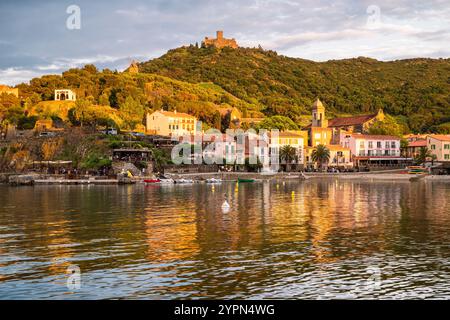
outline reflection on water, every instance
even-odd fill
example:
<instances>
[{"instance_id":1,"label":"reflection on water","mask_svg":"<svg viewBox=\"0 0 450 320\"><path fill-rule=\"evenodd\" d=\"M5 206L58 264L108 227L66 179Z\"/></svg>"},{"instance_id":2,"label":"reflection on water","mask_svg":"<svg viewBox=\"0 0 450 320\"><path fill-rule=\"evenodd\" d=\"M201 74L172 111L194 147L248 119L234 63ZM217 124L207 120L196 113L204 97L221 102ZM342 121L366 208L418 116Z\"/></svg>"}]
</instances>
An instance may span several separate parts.
<instances>
[{"instance_id":1,"label":"reflection on water","mask_svg":"<svg viewBox=\"0 0 450 320\"><path fill-rule=\"evenodd\" d=\"M232 182L214 186L200 184L192 186L72 186L0 187L0 299L143 298L147 299L202 298L450 298L449 268L450 186L443 183L397 183L337 181L332 179L324 181L288 182L283 181L236 185ZM66 270L72 264L81 268L81 290L69 293ZM221 208L225 194L232 209L224 214Z\"/></svg>"}]
</instances>

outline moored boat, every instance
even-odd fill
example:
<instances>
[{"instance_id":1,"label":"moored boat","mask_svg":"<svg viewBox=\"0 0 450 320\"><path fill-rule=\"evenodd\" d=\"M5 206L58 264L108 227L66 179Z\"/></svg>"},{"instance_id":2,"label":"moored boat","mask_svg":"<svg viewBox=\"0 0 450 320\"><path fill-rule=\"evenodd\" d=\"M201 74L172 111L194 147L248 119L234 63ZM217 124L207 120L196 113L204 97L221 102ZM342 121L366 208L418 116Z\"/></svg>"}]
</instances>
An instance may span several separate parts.
<instances>
[{"instance_id":1,"label":"moored boat","mask_svg":"<svg viewBox=\"0 0 450 320\"><path fill-rule=\"evenodd\" d=\"M252 183L256 180L252 179L238 178L238 183Z\"/></svg>"},{"instance_id":2,"label":"moored boat","mask_svg":"<svg viewBox=\"0 0 450 320\"><path fill-rule=\"evenodd\" d=\"M408 173L411 174L427 174L428 172L429 171L425 168L420 166L410 166L408 169Z\"/></svg>"},{"instance_id":3,"label":"moored boat","mask_svg":"<svg viewBox=\"0 0 450 320\"><path fill-rule=\"evenodd\" d=\"M144 183L151 184L158 183L162 181L159 179L146 179L145 178Z\"/></svg>"},{"instance_id":4,"label":"moored boat","mask_svg":"<svg viewBox=\"0 0 450 320\"><path fill-rule=\"evenodd\" d=\"M179 179L175 180L175 183L178 184L190 184L194 183L194 180L190 179L186 179L182 178L183 179Z\"/></svg>"},{"instance_id":5,"label":"moored boat","mask_svg":"<svg viewBox=\"0 0 450 320\"><path fill-rule=\"evenodd\" d=\"M217 183L222 183L222 179L210 178L212 179L208 179L207 178L206 183L212 184Z\"/></svg>"}]
</instances>

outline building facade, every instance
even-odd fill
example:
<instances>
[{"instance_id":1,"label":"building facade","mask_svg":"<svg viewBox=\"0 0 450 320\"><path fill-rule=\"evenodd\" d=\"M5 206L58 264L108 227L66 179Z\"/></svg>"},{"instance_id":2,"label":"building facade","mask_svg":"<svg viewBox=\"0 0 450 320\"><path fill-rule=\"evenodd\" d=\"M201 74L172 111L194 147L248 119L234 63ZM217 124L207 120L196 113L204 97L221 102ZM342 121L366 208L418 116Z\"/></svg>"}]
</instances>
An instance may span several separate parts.
<instances>
[{"instance_id":1,"label":"building facade","mask_svg":"<svg viewBox=\"0 0 450 320\"><path fill-rule=\"evenodd\" d=\"M383 135L352 134L350 133L341 133L341 144L342 146L350 149L352 154L353 160L356 166L391 166L399 164L408 159L401 157L400 144L400 138L395 136Z\"/></svg>"},{"instance_id":2,"label":"building facade","mask_svg":"<svg viewBox=\"0 0 450 320\"><path fill-rule=\"evenodd\" d=\"M55 90L55 101L76 101L76 95L72 90L68 89L57 89L59 90Z\"/></svg>"},{"instance_id":3,"label":"building facade","mask_svg":"<svg viewBox=\"0 0 450 320\"><path fill-rule=\"evenodd\" d=\"M322 166L329 167L333 167L343 169L347 169L353 166L350 149L342 146L338 143L335 143L333 137L333 129L329 127L330 120L326 119L325 107L318 98L312 106L312 122L309 127L309 134L308 145L305 149L304 155L305 159L304 162L308 168L317 168L317 164L312 159L312 154L315 148L320 145L326 146L330 153L330 157L328 163L322 164Z\"/></svg>"},{"instance_id":4,"label":"building facade","mask_svg":"<svg viewBox=\"0 0 450 320\"><path fill-rule=\"evenodd\" d=\"M168 111L160 110L146 115L146 128L147 132L151 134L164 136L175 137L186 135L195 135L196 129L197 119L193 116L188 114L175 111Z\"/></svg>"},{"instance_id":5,"label":"building facade","mask_svg":"<svg viewBox=\"0 0 450 320\"><path fill-rule=\"evenodd\" d=\"M431 154L435 155L435 161L440 162L449 162L450 160L450 135L429 135L427 138L427 146L431 153Z\"/></svg>"}]
</instances>

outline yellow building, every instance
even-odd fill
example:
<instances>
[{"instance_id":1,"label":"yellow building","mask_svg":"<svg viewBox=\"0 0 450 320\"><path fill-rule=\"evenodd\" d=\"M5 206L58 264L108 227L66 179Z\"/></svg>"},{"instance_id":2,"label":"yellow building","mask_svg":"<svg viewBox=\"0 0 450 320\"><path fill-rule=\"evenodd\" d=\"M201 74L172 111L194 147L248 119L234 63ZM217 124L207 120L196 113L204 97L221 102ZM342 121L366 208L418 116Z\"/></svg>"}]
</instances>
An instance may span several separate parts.
<instances>
[{"instance_id":1,"label":"yellow building","mask_svg":"<svg viewBox=\"0 0 450 320\"><path fill-rule=\"evenodd\" d=\"M351 156L351 150L342 146L339 144L333 144L333 129L329 127L329 122L326 118L325 112L325 108L320 99L317 99L312 106L312 122L309 128L309 137L308 146L305 147L305 158L304 163L310 167L316 167L317 164L314 163L311 156L314 149L319 145L325 145L330 152L330 158L328 164L323 164L324 166L329 167L349 168L353 166Z\"/></svg>"},{"instance_id":2,"label":"yellow building","mask_svg":"<svg viewBox=\"0 0 450 320\"><path fill-rule=\"evenodd\" d=\"M427 138L427 146L430 151L434 156L435 154L435 161L440 162L450 162L450 135L429 135Z\"/></svg>"},{"instance_id":3,"label":"yellow building","mask_svg":"<svg viewBox=\"0 0 450 320\"><path fill-rule=\"evenodd\" d=\"M314 104L313 103L312 110L312 123L310 128L309 139L309 146L316 146L321 144L323 145L327 145L331 144L332 134L332 129L328 128L328 121L325 117L325 109L321 101L318 98Z\"/></svg>"},{"instance_id":4,"label":"yellow building","mask_svg":"<svg viewBox=\"0 0 450 320\"><path fill-rule=\"evenodd\" d=\"M330 153L330 157L328 163L321 164L325 167L332 167L342 169L348 169L353 167L351 151L349 148L346 148L339 145L326 145L326 147ZM312 160L312 153L315 147L309 146L305 148L305 162L306 166L316 168L318 164Z\"/></svg>"},{"instance_id":5,"label":"yellow building","mask_svg":"<svg viewBox=\"0 0 450 320\"><path fill-rule=\"evenodd\" d=\"M183 113L175 111L169 111L159 110L161 111L156 111L151 114L147 114L146 119L146 129L149 134L153 134L157 135L175 137L186 135L195 135L196 131L196 127L197 121L195 117L186 113Z\"/></svg>"}]
</instances>

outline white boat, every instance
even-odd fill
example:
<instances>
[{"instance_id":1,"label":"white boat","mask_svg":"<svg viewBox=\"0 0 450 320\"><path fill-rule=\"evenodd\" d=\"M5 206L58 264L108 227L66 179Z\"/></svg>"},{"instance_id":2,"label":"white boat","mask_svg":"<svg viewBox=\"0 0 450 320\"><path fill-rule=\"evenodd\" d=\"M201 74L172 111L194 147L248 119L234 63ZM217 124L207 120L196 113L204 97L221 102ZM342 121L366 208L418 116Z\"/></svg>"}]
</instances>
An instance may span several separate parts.
<instances>
[{"instance_id":1,"label":"white boat","mask_svg":"<svg viewBox=\"0 0 450 320\"><path fill-rule=\"evenodd\" d=\"M222 183L222 179L210 178L211 179L207 179L206 182L206 183L213 184Z\"/></svg>"},{"instance_id":2,"label":"white boat","mask_svg":"<svg viewBox=\"0 0 450 320\"><path fill-rule=\"evenodd\" d=\"M178 184L190 184L194 183L194 180L190 179L186 179L182 178L183 179L179 179L175 180L175 183Z\"/></svg>"},{"instance_id":3,"label":"white boat","mask_svg":"<svg viewBox=\"0 0 450 320\"><path fill-rule=\"evenodd\" d=\"M176 182L173 179L169 178L161 178L159 183L162 184L173 184Z\"/></svg>"}]
</instances>

